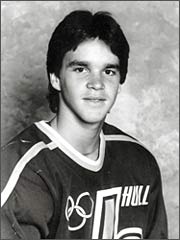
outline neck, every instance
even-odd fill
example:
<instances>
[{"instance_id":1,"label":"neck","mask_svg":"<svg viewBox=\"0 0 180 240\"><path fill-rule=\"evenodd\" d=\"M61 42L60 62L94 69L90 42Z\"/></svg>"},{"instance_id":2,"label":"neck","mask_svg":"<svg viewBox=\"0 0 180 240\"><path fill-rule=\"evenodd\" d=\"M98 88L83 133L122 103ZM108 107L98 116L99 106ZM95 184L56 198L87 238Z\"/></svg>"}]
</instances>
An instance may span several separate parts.
<instances>
[{"instance_id":1,"label":"neck","mask_svg":"<svg viewBox=\"0 0 180 240\"><path fill-rule=\"evenodd\" d=\"M80 120L69 119L65 119L59 113L51 122L51 126L69 143L78 151L89 158L95 160L98 158L99 146L99 136L102 128L103 122L92 124L85 123Z\"/></svg>"}]
</instances>

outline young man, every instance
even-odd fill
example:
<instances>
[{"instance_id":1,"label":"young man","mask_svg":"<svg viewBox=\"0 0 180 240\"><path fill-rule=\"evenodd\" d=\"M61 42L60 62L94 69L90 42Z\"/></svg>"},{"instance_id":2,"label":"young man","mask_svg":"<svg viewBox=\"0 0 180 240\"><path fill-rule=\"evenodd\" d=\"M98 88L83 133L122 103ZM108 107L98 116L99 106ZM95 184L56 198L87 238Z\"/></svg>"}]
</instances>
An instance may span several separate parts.
<instances>
[{"instance_id":1,"label":"young man","mask_svg":"<svg viewBox=\"0 0 180 240\"><path fill-rule=\"evenodd\" d=\"M37 122L18 135L3 148L2 155L2 183L2 196L1 200L2 212L2 238L22 238L27 239L50 238L69 238L78 239L83 238L102 239L107 238L111 239L126 238L167 238L167 226L166 215L162 193L161 178L159 168L156 161L150 152L138 141L115 127L104 122L107 114L113 105L120 89L120 85L125 81L128 63L129 45L119 25L108 13L100 12L93 15L90 11L76 11L69 14L57 27L52 35L49 45L47 57L47 69L49 80L49 98L50 108L57 115L49 122L43 121Z\"/></svg>"}]
</instances>

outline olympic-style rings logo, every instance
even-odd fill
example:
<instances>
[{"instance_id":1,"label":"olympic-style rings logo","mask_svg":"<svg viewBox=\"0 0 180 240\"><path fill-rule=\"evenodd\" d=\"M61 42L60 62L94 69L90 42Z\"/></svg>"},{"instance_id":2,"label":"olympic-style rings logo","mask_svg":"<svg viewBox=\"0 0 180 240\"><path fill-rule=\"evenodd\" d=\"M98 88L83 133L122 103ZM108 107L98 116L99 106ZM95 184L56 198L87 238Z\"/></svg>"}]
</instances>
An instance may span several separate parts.
<instances>
[{"instance_id":1,"label":"olympic-style rings logo","mask_svg":"<svg viewBox=\"0 0 180 240\"><path fill-rule=\"evenodd\" d=\"M85 193L80 194L75 203L74 202L73 198L70 195L67 199L65 211L65 216L68 222L70 221L70 218L73 213L74 209L75 210L77 214L81 217L82 217L82 220L80 224L76 226L71 227L73 226L68 225L68 229L71 231L76 231L82 228L85 224L87 219L90 218L91 218L93 212L94 202L89 193L87 192L83 192ZM88 196L91 203L91 208L89 212L88 213L84 210L82 206L79 205L81 199L86 196Z\"/></svg>"}]
</instances>

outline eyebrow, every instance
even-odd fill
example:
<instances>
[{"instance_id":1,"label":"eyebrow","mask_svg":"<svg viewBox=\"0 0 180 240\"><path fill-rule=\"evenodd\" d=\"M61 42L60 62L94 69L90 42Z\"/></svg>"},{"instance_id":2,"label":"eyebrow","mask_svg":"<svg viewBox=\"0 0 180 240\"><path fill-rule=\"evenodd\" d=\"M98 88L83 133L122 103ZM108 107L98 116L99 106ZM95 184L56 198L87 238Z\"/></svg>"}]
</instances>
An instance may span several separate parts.
<instances>
[{"instance_id":1,"label":"eyebrow","mask_svg":"<svg viewBox=\"0 0 180 240\"><path fill-rule=\"evenodd\" d=\"M83 61L79 61L75 60L70 62L67 64L67 67L80 66L88 67L89 66L88 62Z\"/></svg>"},{"instance_id":2,"label":"eyebrow","mask_svg":"<svg viewBox=\"0 0 180 240\"><path fill-rule=\"evenodd\" d=\"M88 67L89 65L89 63L85 61L81 61L76 60L69 62L67 65L67 67L79 66ZM104 68L110 68L119 70L120 66L119 64L112 64L108 63L110 64L106 64Z\"/></svg>"},{"instance_id":3,"label":"eyebrow","mask_svg":"<svg viewBox=\"0 0 180 240\"><path fill-rule=\"evenodd\" d=\"M107 64L105 68L111 68L119 70L120 66L119 64Z\"/></svg>"}]
</instances>

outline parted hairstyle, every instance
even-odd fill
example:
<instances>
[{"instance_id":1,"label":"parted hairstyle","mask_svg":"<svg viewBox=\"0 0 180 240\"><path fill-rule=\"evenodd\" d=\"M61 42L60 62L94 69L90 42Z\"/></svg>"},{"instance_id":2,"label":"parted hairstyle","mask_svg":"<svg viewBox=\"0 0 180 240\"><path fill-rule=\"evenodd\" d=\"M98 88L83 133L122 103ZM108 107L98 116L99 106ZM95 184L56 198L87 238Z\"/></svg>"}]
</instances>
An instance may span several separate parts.
<instances>
[{"instance_id":1,"label":"parted hairstyle","mask_svg":"<svg viewBox=\"0 0 180 240\"><path fill-rule=\"evenodd\" d=\"M129 49L129 45L120 26L112 16L107 12L98 12L94 14L89 11L82 10L78 10L72 12L65 17L57 26L54 31L49 42L47 56L47 71L49 82L48 88L49 92L47 97L48 99L50 108L52 112L57 113L59 108L59 92L51 86L50 77L50 73L54 73L59 78L60 71L62 64L63 58L66 53L71 50L75 51L79 44L88 39L93 39L98 38L106 43L110 48L113 54L114 54L118 57L120 66L120 84L124 83L126 76L128 68Z\"/></svg>"}]
</instances>

